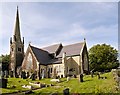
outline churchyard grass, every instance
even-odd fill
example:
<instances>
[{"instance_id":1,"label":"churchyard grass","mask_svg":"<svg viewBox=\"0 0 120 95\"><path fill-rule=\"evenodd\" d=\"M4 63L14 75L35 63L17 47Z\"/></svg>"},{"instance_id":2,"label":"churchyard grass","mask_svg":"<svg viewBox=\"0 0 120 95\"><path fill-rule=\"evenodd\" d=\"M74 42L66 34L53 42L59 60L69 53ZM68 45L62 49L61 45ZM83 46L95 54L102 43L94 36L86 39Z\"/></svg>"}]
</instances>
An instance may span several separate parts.
<instances>
[{"instance_id":1,"label":"churchyard grass","mask_svg":"<svg viewBox=\"0 0 120 95\"><path fill-rule=\"evenodd\" d=\"M27 85L28 83L28 81L26 79L24 80L20 78L8 78L7 88L2 88L2 93L8 93L20 91L29 90L25 88L22 88L23 85Z\"/></svg>"},{"instance_id":2,"label":"churchyard grass","mask_svg":"<svg viewBox=\"0 0 120 95\"><path fill-rule=\"evenodd\" d=\"M112 76L112 75L111 71L110 73L106 73L101 75L101 76L105 76L108 78L106 79L98 79L97 76L94 76L92 79L90 75L88 75L84 76L84 82L81 83L78 81L79 80L74 78L67 82L65 78L61 79L63 81L55 85L59 86L61 87L56 88L58 87L50 87L34 91L36 94L41 93L47 93L45 92L50 93L55 92L62 93L65 88L69 88L71 93L117 93L119 92L115 90L115 83Z\"/></svg>"},{"instance_id":3,"label":"churchyard grass","mask_svg":"<svg viewBox=\"0 0 120 95\"><path fill-rule=\"evenodd\" d=\"M60 83L52 82L49 81L52 79L44 79L32 81L31 79L27 79L15 78L8 78L8 85L6 89L4 88L2 89L2 93L6 93L20 91L27 90L29 89L22 88L22 85L28 85L30 81L31 82L35 82L39 81L40 83L53 84L54 86L47 87L39 89L33 91L35 95L36 94L40 93L43 94L44 95L44 93L63 93L63 91L65 88L69 88L70 93L117 93L119 92L115 90L115 82L114 80L111 72L103 74L101 74L102 77L105 76L108 78L106 79L98 79L97 75L96 77L95 75L92 79L90 75L85 75L84 78L84 82L79 82L78 78L71 78L71 80L69 81L65 81L67 80L66 78L62 78ZM13 88L13 85L17 87Z\"/></svg>"}]
</instances>

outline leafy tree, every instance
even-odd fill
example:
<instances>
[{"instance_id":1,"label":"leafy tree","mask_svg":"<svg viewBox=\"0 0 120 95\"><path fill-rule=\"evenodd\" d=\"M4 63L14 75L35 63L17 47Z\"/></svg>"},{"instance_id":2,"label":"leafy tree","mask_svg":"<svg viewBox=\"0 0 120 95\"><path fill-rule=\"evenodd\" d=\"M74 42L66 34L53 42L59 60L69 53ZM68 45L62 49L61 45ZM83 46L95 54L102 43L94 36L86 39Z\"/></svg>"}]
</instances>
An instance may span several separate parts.
<instances>
[{"instance_id":1,"label":"leafy tree","mask_svg":"<svg viewBox=\"0 0 120 95\"><path fill-rule=\"evenodd\" d=\"M99 71L112 70L110 69L117 68L119 65L117 58L118 56L118 51L109 45L103 44L99 45L101 44L98 44L96 45L91 48L90 47L89 54L89 58L90 66L90 70Z\"/></svg>"},{"instance_id":2,"label":"leafy tree","mask_svg":"<svg viewBox=\"0 0 120 95\"><path fill-rule=\"evenodd\" d=\"M3 70L8 70L10 61L10 55L6 55L8 54L4 55L1 55L0 58L0 65L2 62L2 70L5 71Z\"/></svg>"}]
</instances>

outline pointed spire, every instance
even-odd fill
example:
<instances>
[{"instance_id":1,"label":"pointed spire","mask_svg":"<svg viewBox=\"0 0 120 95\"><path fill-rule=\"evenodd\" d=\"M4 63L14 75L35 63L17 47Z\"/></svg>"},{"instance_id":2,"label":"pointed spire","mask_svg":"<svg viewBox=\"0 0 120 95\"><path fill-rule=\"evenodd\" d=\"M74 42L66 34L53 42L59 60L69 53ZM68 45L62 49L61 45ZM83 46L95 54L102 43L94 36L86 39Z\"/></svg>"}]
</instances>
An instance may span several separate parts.
<instances>
[{"instance_id":1,"label":"pointed spire","mask_svg":"<svg viewBox=\"0 0 120 95\"><path fill-rule=\"evenodd\" d=\"M14 41L22 42L21 41L20 28L19 20L19 16L18 5L17 7L16 19L15 23L14 36L15 36L14 39L15 37Z\"/></svg>"},{"instance_id":2,"label":"pointed spire","mask_svg":"<svg viewBox=\"0 0 120 95\"><path fill-rule=\"evenodd\" d=\"M84 38L84 41L86 41L86 38Z\"/></svg>"},{"instance_id":3,"label":"pointed spire","mask_svg":"<svg viewBox=\"0 0 120 95\"><path fill-rule=\"evenodd\" d=\"M84 42L86 42L86 38L84 38Z\"/></svg>"},{"instance_id":4,"label":"pointed spire","mask_svg":"<svg viewBox=\"0 0 120 95\"><path fill-rule=\"evenodd\" d=\"M86 44L86 38L84 38L84 44Z\"/></svg>"}]
</instances>

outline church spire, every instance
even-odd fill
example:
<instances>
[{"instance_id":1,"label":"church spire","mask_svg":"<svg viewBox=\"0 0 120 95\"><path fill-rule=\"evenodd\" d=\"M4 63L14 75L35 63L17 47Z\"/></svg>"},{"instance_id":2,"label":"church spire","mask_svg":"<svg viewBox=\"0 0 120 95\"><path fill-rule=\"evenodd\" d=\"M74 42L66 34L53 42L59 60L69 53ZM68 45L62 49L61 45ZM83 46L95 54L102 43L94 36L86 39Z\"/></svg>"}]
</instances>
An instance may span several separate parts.
<instances>
[{"instance_id":1,"label":"church spire","mask_svg":"<svg viewBox=\"0 0 120 95\"><path fill-rule=\"evenodd\" d=\"M18 6L17 7L16 19L15 23L14 36L14 41L21 42L20 27L19 19L19 15Z\"/></svg>"},{"instance_id":2,"label":"church spire","mask_svg":"<svg viewBox=\"0 0 120 95\"><path fill-rule=\"evenodd\" d=\"M17 74L17 70L22 64L22 63L24 56L24 37L23 39L23 43L21 40L20 30L19 15L18 7L17 5L17 10L15 20L14 32L13 37L13 41L11 37L10 39L10 61L11 59L10 68L10 72L11 70L15 78L16 76L17 78L18 72Z\"/></svg>"}]
</instances>

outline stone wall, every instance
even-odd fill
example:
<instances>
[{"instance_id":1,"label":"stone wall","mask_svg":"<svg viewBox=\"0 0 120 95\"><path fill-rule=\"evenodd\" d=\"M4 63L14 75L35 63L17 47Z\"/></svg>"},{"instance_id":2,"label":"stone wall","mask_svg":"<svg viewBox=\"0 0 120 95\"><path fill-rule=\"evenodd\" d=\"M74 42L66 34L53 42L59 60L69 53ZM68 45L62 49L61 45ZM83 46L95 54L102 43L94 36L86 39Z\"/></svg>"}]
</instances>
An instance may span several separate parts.
<instances>
[{"instance_id":1,"label":"stone wall","mask_svg":"<svg viewBox=\"0 0 120 95\"><path fill-rule=\"evenodd\" d=\"M115 83L115 86L116 90L120 90L120 69L112 69L112 72Z\"/></svg>"}]
</instances>

